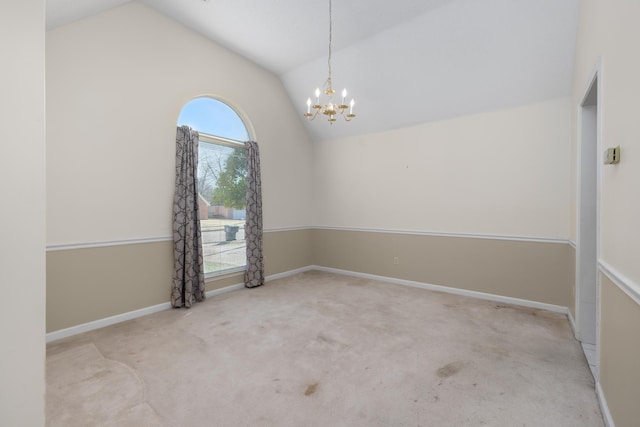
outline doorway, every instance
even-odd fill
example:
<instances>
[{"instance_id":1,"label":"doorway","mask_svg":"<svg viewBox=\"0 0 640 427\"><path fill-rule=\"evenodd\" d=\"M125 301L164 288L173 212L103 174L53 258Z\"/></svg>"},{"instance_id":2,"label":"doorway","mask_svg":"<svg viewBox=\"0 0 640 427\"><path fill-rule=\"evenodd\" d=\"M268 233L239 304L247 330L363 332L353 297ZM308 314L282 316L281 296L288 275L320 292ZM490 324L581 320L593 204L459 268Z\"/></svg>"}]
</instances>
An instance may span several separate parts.
<instances>
[{"instance_id":1,"label":"doorway","mask_svg":"<svg viewBox=\"0 0 640 427\"><path fill-rule=\"evenodd\" d=\"M599 158L600 144L599 135L600 117L599 70L597 70L586 91L579 108L578 171L576 264L576 337L581 343L595 379L598 379L598 332L599 288L598 262L599 254L599 183L600 171Z\"/></svg>"}]
</instances>

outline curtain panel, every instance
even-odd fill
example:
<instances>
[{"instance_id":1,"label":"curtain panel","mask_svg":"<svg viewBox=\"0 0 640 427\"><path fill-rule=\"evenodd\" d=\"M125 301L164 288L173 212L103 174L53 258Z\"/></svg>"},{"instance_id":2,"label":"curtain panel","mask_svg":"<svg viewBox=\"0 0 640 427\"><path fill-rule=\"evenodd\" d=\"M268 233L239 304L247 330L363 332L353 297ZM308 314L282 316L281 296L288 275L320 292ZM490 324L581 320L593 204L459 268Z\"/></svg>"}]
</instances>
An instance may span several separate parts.
<instances>
[{"instance_id":1,"label":"curtain panel","mask_svg":"<svg viewBox=\"0 0 640 427\"><path fill-rule=\"evenodd\" d=\"M247 191L245 237L246 241L246 268L244 278L245 286L249 288L260 286L264 283L263 242L263 229L262 206L261 184L259 151L258 144L253 141L245 142L247 163L247 177L246 181Z\"/></svg>"},{"instance_id":2,"label":"curtain panel","mask_svg":"<svg viewBox=\"0 0 640 427\"><path fill-rule=\"evenodd\" d=\"M183 307L191 307L193 303L205 300L205 288L200 223L198 215L198 194L197 187L198 148L199 138L198 133L187 126L177 127L176 148L176 171L173 216L174 266L171 299L172 306L176 308Z\"/></svg>"}]
</instances>

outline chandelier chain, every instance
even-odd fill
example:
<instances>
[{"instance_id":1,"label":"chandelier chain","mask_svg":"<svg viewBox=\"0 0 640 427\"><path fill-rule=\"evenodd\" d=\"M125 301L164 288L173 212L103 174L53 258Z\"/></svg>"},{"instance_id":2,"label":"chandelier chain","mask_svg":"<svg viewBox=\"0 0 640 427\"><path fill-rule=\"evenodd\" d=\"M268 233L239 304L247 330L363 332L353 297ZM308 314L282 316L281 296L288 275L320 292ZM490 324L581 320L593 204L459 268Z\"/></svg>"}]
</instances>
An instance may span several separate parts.
<instances>
[{"instance_id":1,"label":"chandelier chain","mask_svg":"<svg viewBox=\"0 0 640 427\"><path fill-rule=\"evenodd\" d=\"M332 2L333 1L329 0L329 39L328 60L328 78L329 82L331 82L332 72L331 64L332 54Z\"/></svg>"}]
</instances>

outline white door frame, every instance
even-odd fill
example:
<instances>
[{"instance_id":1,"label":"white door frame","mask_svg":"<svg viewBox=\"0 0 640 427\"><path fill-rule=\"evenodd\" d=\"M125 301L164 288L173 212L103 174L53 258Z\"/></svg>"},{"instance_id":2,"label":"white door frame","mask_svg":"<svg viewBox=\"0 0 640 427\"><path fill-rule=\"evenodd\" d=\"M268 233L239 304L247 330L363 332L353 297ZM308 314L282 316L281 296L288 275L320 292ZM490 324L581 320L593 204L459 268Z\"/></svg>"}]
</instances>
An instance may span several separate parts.
<instances>
[{"instance_id":1,"label":"white door frame","mask_svg":"<svg viewBox=\"0 0 640 427\"><path fill-rule=\"evenodd\" d=\"M599 356L600 314L600 276L597 262L600 258L601 237L600 226L600 191L601 187L602 143L602 59L599 57L577 108L577 182L576 205L576 245L575 298L576 326L575 332L577 340L596 345L596 381L598 376L600 363ZM582 235L580 225L584 222L593 222L595 219L595 243L590 236ZM595 213L592 206L587 206L589 202L583 200L582 194L583 189L591 193L595 192ZM595 155L596 170L585 171L583 162L593 161L593 155ZM589 279L585 280L591 274L595 274L595 283L591 283ZM588 160L583 159L583 152L587 148L591 153L584 153ZM595 173L595 188L593 188L593 173ZM595 109L595 118L592 110Z\"/></svg>"}]
</instances>

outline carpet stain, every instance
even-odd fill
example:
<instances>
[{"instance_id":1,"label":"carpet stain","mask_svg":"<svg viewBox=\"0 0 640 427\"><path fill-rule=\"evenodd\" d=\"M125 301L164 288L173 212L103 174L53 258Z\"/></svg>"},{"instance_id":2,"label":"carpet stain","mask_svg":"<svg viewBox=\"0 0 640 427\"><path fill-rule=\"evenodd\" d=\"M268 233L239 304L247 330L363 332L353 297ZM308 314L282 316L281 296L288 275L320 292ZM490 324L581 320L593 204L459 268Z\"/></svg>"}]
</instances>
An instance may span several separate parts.
<instances>
[{"instance_id":1,"label":"carpet stain","mask_svg":"<svg viewBox=\"0 0 640 427\"><path fill-rule=\"evenodd\" d=\"M308 385L304 393L305 396L307 396L311 395L315 393L318 385L318 383L314 383L309 385Z\"/></svg>"},{"instance_id":2,"label":"carpet stain","mask_svg":"<svg viewBox=\"0 0 640 427\"><path fill-rule=\"evenodd\" d=\"M328 336L324 335L323 333L319 333L316 338L316 340L320 343L325 344L329 346L336 347L343 349L346 349L350 347L350 345L346 344Z\"/></svg>"},{"instance_id":3,"label":"carpet stain","mask_svg":"<svg viewBox=\"0 0 640 427\"><path fill-rule=\"evenodd\" d=\"M440 368L436 371L437 375L441 378L447 378L452 376L459 372L462 368L464 364L460 361L456 361L448 364Z\"/></svg>"},{"instance_id":4,"label":"carpet stain","mask_svg":"<svg viewBox=\"0 0 640 427\"><path fill-rule=\"evenodd\" d=\"M329 343L330 344L335 343L337 342L333 339L328 337L321 333L320 332L317 336L317 340L321 342Z\"/></svg>"}]
</instances>

